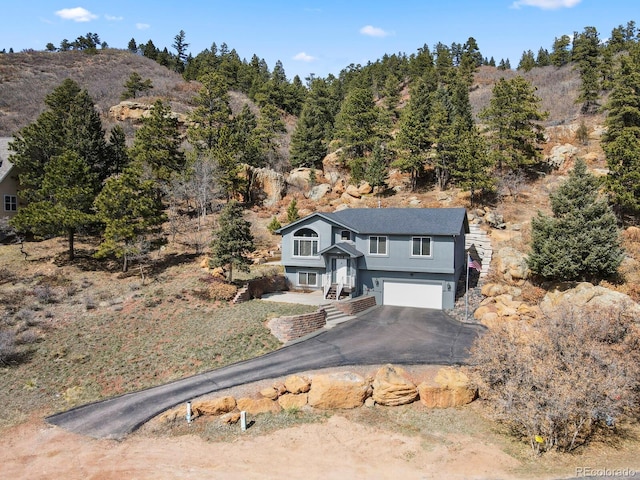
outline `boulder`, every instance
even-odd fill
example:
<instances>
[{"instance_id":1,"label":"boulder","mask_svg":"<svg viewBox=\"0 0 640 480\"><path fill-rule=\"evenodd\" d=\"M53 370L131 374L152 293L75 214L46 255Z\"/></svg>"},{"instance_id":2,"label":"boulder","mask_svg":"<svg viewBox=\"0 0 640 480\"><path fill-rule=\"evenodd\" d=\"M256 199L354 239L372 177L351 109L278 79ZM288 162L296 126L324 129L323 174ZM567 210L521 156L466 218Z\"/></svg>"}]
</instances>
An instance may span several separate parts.
<instances>
[{"instance_id":1,"label":"boulder","mask_svg":"<svg viewBox=\"0 0 640 480\"><path fill-rule=\"evenodd\" d=\"M318 375L313 378L311 388L308 395L308 402L310 406L322 409L348 409L362 406L369 392L369 385L362 376L350 372L336 372L327 374Z\"/></svg>"},{"instance_id":2,"label":"boulder","mask_svg":"<svg viewBox=\"0 0 640 480\"><path fill-rule=\"evenodd\" d=\"M283 395L278 398L278 403L284 410L297 409L301 408L307 405L308 400L308 396L306 393L298 394L292 394L288 393Z\"/></svg>"},{"instance_id":3,"label":"boulder","mask_svg":"<svg viewBox=\"0 0 640 480\"><path fill-rule=\"evenodd\" d=\"M546 160L549 165L553 168L561 168L567 160L573 158L578 151L578 148L572 145L567 143L562 145L557 145L552 148L549 156Z\"/></svg>"},{"instance_id":4,"label":"boulder","mask_svg":"<svg viewBox=\"0 0 640 480\"><path fill-rule=\"evenodd\" d=\"M236 411L222 415L220 418L220 421L225 424L235 424L240 420L241 416L240 412Z\"/></svg>"},{"instance_id":5,"label":"boulder","mask_svg":"<svg viewBox=\"0 0 640 480\"><path fill-rule=\"evenodd\" d=\"M528 278L530 272L527 263L527 258L525 254L511 247L503 247L494 253L495 268L504 278L508 282L512 282L521 283Z\"/></svg>"},{"instance_id":6,"label":"boulder","mask_svg":"<svg viewBox=\"0 0 640 480\"><path fill-rule=\"evenodd\" d=\"M559 310L584 310L588 311L599 310L613 312L636 320L640 319L640 305L632 300L628 295L599 286L595 286L590 283L584 282L573 286L569 284L558 284L554 290L548 292L540 303L540 308L544 314L551 315Z\"/></svg>"},{"instance_id":7,"label":"boulder","mask_svg":"<svg viewBox=\"0 0 640 480\"><path fill-rule=\"evenodd\" d=\"M373 382L373 398L376 403L387 406L395 406L402 405L414 402L418 397L418 393L416 385L408 379L408 374L401 368L390 365L386 365L378 370Z\"/></svg>"},{"instance_id":8,"label":"boulder","mask_svg":"<svg viewBox=\"0 0 640 480\"><path fill-rule=\"evenodd\" d=\"M312 170L315 172L316 178L323 176L323 172L321 170L308 168L298 168L289 172L288 176L286 178L286 183L291 186L298 188L304 191L310 190L311 186L311 175Z\"/></svg>"},{"instance_id":9,"label":"boulder","mask_svg":"<svg viewBox=\"0 0 640 480\"><path fill-rule=\"evenodd\" d=\"M236 401L234 397L228 396L208 400L200 401L192 403L192 411L195 416L209 415L216 416L233 411L236 407Z\"/></svg>"},{"instance_id":10,"label":"boulder","mask_svg":"<svg viewBox=\"0 0 640 480\"><path fill-rule=\"evenodd\" d=\"M447 408L465 405L473 401L477 395L477 390L473 388L468 377L461 370L451 367L446 367L439 370L434 380L421 383L418 387L421 402L428 408Z\"/></svg>"},{"instance_id":11,"label":"boulder","mask_svg":"<svg viewBox=\"0 0 640 480\"><path fill-rule=\"evenodd\" d=\"M319 185L314 186L305 196L310 200L314 201L318 201L332 191L331 185L323 183Z\"/></svg>"},{"instance_id":12,"label":"boulder","mask_svg":"<svg viewBox=\"0 0 640 480\"><path fill-rule=\"evenodd\" d=\"M361 196L361 194L358 189L359 188L354 185L348 185L346 189L345 193L354 198L358 198L358 200Z\"/></svg>"},{"instance_id":13,"label":"boulder","mask_svg":"<svg viewBox=\"0 0 640 480\"><path fill-rule=\"evenodd\" d=\"M109 112L109 116L114 119L120 121L124 121L129 120L134 122L138 122L147 117L150 116L153 105L145 103L127 100L121 102L117 105L110 107ZM171 112L169 117L176 119L179 123L183 125L187 123L187 115L175 112Z\"/></svg>"},{"instance_id":14,"label":"boulder","mask_svg":"<svg viewBox=\"0 0 640 480\"><path fill-rule=\"evenodd\" d=\"M287 391L292 394L306 393L310 390L311 382L307 379L297 375L291 375L285 379L284 384Z\"/></svg>"},{"instance_id":15,"label":"boulder","mask_svg":"<svg viewBox=\"0 0 640 480\"><path fill-rule=\"evenodd\" d=\"M279 395L278 390L274 387L268 387L261 390L260 391L260 395L271 400L277 400L277 399Z\"/></svg>"},{"instance_id":16,"label":"boulder","mask_svg":"<svg viewBox=\"0 0 640 480\"><path fill-rule=\"evenodd\" d=\"M254 415L262 413L275 413L280 412L281 408L278 402L263 397L258 399L250 398L241 398L237 400L237 409Z\"/></svg>"},{"instance_id":17,"label":"boulder","mask_svg":"<svg viewBox=\"0 0 640 480\"><path fill-rule=\"evenodd\" d=\"M340 195L344 193L346 189L346 183L344 179L339 179L334 185L332 192Z\"/></svg>"},{"instance_id":18,"label":"boulder","mask_svg":"<svg viewBox=\"0 0 640 480\"><path fill-rule=\"evenodd\" d=\"M356 199L350 195L346 192L344 192L343 194L342 192L341 198L343 202L348 204L352 202Z\"/></svg>"},{"instance_id":19,"label":"boulder","mask_svg":"<svg viewBox=\"0 0 640 480\"><path fill-rule=\"evenodd\" d=\"M364 182L358 186L358 193L362 195L366 195L371 193L374 190L368 182Z\"/></svg>"}]
</instances>

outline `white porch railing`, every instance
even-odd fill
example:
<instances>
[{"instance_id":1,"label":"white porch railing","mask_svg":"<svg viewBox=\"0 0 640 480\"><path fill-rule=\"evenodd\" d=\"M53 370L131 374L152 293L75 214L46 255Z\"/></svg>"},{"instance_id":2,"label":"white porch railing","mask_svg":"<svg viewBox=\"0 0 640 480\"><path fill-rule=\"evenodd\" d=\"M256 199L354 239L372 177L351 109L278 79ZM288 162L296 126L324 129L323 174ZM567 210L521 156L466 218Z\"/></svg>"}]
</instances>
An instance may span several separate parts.
<instances>
[{"instance_id":1,"label":"white porch railing","mask_svg":"<svg viewBox=\"0 0 640 480\"><path fill-rule=\"evenodd\" d=\"M331 275L330 273L327 273L323 274L323 298L326 298L329 290L331 287Z\"/></svg>"}]
</instances>

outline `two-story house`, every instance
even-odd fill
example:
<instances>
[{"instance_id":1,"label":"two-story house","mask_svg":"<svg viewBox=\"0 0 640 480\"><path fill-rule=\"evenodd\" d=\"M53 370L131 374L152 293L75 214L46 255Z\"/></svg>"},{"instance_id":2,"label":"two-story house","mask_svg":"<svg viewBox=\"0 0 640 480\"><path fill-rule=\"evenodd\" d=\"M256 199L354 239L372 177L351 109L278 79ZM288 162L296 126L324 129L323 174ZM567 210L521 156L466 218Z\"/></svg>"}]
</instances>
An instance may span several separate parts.
<instances>
[{"instance_id":1,"label":"two-story house","mask_svg":"<svg viewBox=\"0 0 640 480\"><path fill-rule=\"evenodd\" d=\"M366 209L348 209L331 213L314 213L281 228L276 232L282 235L282 262L288 282L293 289L310 290L321 289L325 298L356 297L362 295L374 295L378 304L443 309L453 309L457 284L466 267L465 235L469 230L465 208L398 208Z\"/></svg>"}]
</instances>

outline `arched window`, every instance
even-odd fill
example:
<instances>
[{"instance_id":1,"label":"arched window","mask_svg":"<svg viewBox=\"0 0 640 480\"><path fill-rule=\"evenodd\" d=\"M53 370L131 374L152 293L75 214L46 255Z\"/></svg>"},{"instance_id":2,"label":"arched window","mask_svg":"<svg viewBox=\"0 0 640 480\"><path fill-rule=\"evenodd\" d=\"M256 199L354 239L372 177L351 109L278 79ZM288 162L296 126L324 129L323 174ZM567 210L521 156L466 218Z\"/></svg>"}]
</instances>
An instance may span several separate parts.
<instances>
[{"instance_id":1,"label":"arched window","mask_svg":"<svg viewBox=\"0 0 640 480\"><path fill-rule=\"evenodd\" d=\"M303 228L296 231L293 238L293 256L300 257L316 257L318 254L318 247L319 241L318 234L314 231L308 228Z\"/></svg>"}]
</instances>

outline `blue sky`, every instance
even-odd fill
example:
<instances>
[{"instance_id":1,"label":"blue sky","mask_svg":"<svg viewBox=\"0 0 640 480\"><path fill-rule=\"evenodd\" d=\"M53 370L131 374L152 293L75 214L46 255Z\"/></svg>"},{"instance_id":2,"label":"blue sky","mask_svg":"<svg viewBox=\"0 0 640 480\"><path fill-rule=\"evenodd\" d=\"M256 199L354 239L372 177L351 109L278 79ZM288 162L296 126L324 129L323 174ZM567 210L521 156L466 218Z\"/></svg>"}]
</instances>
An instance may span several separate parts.
<instances>
[{"instance_id":1,"label":"blue sky","mask_svg":"<svg viewBox=\"0 0 640 480\"><path fill-rule=\"evenodd\" d=\"M510 59L511 65L516 68L523 51L530 49L536 53L540 47L551 49L554 38L594 25L604 41L614 27L634 19L640 26L640 18L634 18L640 10L637 0L370 0L273 0L269 1L233 0L114 0L104 1L68 0L29 0L25 2L3 1L0 23L0 48L43 50L48 41L58 46L63 39L72 40L89 32L97 34L113 48L125 48L132 37L139 43L152 39L157 48L170 48L179 30L185 30L189 50L194 56L215 42L235 48L241 58L250 58L254 53L267 61L270 69L281 59L289 79L298 74L303 80L310 72L323 77L330 73L336 74L348 65L375 61L387 53L414 53L426 43L431 49L438 41L448 45L453 42L464 43L470 36L475 38L483 56Z\"/></svg>"}]
</instances>

